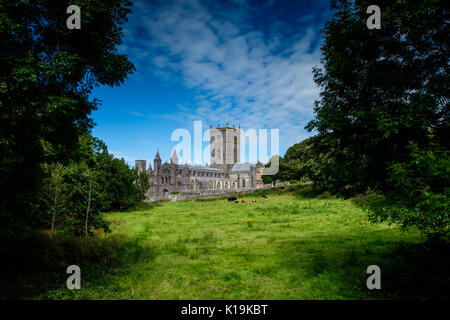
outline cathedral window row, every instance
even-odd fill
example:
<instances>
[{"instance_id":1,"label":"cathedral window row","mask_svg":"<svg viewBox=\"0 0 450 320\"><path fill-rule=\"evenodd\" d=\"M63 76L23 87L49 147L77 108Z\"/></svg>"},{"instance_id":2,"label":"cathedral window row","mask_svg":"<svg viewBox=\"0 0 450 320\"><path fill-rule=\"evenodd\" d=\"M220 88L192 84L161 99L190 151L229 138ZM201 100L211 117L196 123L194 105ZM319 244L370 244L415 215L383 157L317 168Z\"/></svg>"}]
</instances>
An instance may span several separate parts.
<instances>
[{"instance_id":1,"label":"cathedral window row","mask_svg":"<svg viewBox=\"0 0 450 320\"><path fill-rule=\"evenodd\" d=\"M207 177L224 177L224 174L222 173L204 172L200 171L190 171L190 176Z\"/></svg>"}]
</instances>

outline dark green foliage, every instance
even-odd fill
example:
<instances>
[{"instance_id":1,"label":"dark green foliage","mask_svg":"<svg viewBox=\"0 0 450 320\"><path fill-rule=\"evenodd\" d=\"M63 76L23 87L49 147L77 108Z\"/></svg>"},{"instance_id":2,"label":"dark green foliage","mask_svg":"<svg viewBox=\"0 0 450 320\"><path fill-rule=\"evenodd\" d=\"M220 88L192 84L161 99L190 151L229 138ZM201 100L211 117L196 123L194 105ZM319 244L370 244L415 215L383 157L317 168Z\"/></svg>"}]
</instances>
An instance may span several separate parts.
<instances>
[{"instance_id":1,"label":"dark green foliage","mask_svg":"<svg viewBox=\"0 0 450 320\"><path fill-rule=\"evenodd\" d=\"M285 157L279 157L279 171L276 175L270 176L263 176L264 183L271 183L275 181L306 181L314 179L320 173L319 160L321 156L313 146L314 146L315 137L310 137L290 147L286 152ZM269 162L266 166L267 167L271 166L271 162ZM272 157L270 161L274 159Z\"/></svg>"},{"instance_id":2,"label":"dark green foliage","mask_svg":"<svg viewBox=\"0 0 450 320\"><path fill-rule=\"evenodd\" d=\"M46 180L41 206L42 227L52 226L52 229L64 229L77 235L90 233L92 228L96 229L101 228L108 232L108 226L101 216L100 212L115 211L129 209L138 205L145 199L145 194L149 186L149 178L145 172L138 173L136 169L132 169L121 159L116 159L108 153L107 148L102 141L89 135L82 135L80 139L80 147L77 157L77 162L72 162L66 166L59 164L45 165Z\"/></svg>"},{"instance_id":3,"label":"dark green foliage","mask_svg":"<svg viewBox=\"0 0 450 320\"><path fill-rule=\"evenodd\" d=\"M269 163L264 166L266 167L270 167L275 165L275 157L279 158L278 159L278 172L273 175L264 175L262 176L264 184L267 184L279 181L287 181L297 179L300 175L297 161L293 161L287 162L283 157L275 156L270 159Z\"/></svg>"},{"instance_id":4,"label":"dark green foliage","mask_svg":"<svg viewBox=\"0 0 450 320\"><path fill-rule=\"evenodd\" d=\"M118 86L134 68L124 55L118 54L116 47L121 43L122 31L120 27L126 20L130 4L129 0L80 0L75 3L82 8L82 30L69 30L66 26L66 9L72 2L65 0L40 0L18 1L0 0L0 152L1 156L0 171L0 192L1 196L0 209L0 238L24 237L31 233L42 184L42 163L60 162L64 164L76 153L79 134L89 131L92 126L92 120L87 116L98 107L98 101L89 97L94 87L98 85Z\"/></svg>"},{"instance_id":5,"label":"dark green foliage","mask_svg":"<svg viewBox=\"0 0 450 320\"><path fill-rule=\"evenodd\" d=\"M374 221L400 222L404 228L415 227L426 233L445 233L450 231L450 159L448 151L433 150L420 150L415 144L411 143L410 148L411 161L391 164L388 168L390 174L388 182L392 185L392 189L385 192L383 197L371 202L369 206L372 212L370 218Z\"/></svg>"},{"instance_id":6,"label":"dark green foliage","mask_svg":"<svg viewBox=\"0 0 450 320\"><path fill-rule=\"evenodd\" d=\"M300 142L295 144L288 149L285 154L284 159L287 163L287 167L290 168L288 175L289 175L291 179L298 180L304 178L308 179L312 179L316 176L316 172L318 169L318 161L320 156L313 147L314 145L315 137L310 137Z\"/></svg>"},{"instance_id":7,"label":"dark green foliage","mask_svg":"<svg viewBox=\"0 0 450 320\"><path fill-rule=\"evenodd\" d=\"M144 200L142 193L138 187L139 176L143 180L147 179L147 186L148 184L148 176L144 173L139 174L134 170L129 168L123 159L115 159L108 153L99 165L100 177L104 192L104 202L102 206L102 211L118 211L131 208Z\"/></svg>"},{"instance_id":8,"label":"dark green foliage","mask_svg":"<svg viewBox=\"0 0 450 320\"><path fill-rule=\"evenodd\" d=\"M324 192L316 197L318 199L330 199L334 197L327 191Z\"/></svg>"},{"instance_id":9,"label":"dark green foliage","mask_svg":"<svg viewBox=\"0 0 450 320\"><path fill-rule=\"evenodd\" d=\"M370 189L369 189L365 192L357 195L351 199L352 202L358 206L362 208L366 209L372 204L377 201L379 201L383 199L383 195Z\"/></svg>"},{"instance_id":10,"label":"dark green foliage","mask_svg":"<svg viewBox=\"0 0 450 320\"><path fill-rule=\"evenodd\" d=\"M66 199L64 211L68 218L66 225L75 235L79 235L83 234L88 235L91 228L103 228L108 230L107 226L100 215L100 211L104 202L105 194L100 183L101 177L101 171L89 167L84 163L74 163L68 167L64 175L64 181L67 187Z\"/></svg>"},{"instance_id":11,"label":"dark green foliage","mask_svg":"<svg viewBox=\"0 0 450 320\"><path fill-rule=\"evenodd\" d=\"M140 202L144 201L146 197L146 192L149 190L150 186L149 177L147 173L148 172L142 171L140 172L135 169L136 183L137 201ZM171 193L174 194L176 193Z\"/></svg>"},{"instance_id":12,"label":"dark green foliage","mask_svg":"<svg viewBox=\"0 0 450 320\"><path fill-rule=\"evenodd\" d=\"M335 14L323 30L324 38L322 68L314 69L314 78L321 91L321 99L315 103L315 119L308 124L307 128L318 132L314 146L319 157L319 169L314 177L315 184L321 188L349 197L370 189L383 193L384 198L374 202L372 207L372 220L398 222L405 227L415 226L427 233L448 231L450 226L449 211L449 170L450 166L449 149L449 106L449 18L448 5L442 1L436 0L416 1L383 1L377 3L382 11L381 30L368 30L366 25L368 1L338 1L334 3Z\"/></svg>"}]
</instances>

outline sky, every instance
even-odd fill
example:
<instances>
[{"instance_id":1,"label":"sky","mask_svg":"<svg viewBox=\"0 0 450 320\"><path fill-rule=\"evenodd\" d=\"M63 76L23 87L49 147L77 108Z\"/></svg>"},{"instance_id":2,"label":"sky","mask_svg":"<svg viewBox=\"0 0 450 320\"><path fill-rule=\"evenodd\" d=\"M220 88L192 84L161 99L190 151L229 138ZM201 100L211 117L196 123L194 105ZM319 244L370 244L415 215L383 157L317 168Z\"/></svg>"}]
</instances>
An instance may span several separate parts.
<instances>
[{"instance_id":1,"label":"sky","mask_svg":"<svg viewBox=\"0 0 450 320\"><path fill-rule=\"evenodd\" d=\"M201 121L204 133L210 126L225 125L226 120L232 125L241 126L242 130L279 129L279 150L270 147L269 135L268 157L279 153L282 157L290 146L312 135L304 127L313 117L313 104L319 97L319 90L313 81L312 68L320 65L321 29L331 15L328 0L276 1L271 0L263 1L235 0L226 1L176 0L150 1L134 1L129 20L123 27L124 35L123 44L118 48L120 53L125 53L137 69L119 88L99 87L94 90L93 97L100 99L103 103L92 116L96 124L93 130L93 135L105 141L110 153L132 165L138 158L152 163L158 148L163 161L169 161L172 150L181 141L172 141L171 136L175 129L186 129L191 133L194 146L194 121ZM268 160L252 157L247 146L245 153L241 143L241 162ZM202 164L209 163L208 157L203 157ZM202 147L208 149L208 142L204 141ZM193 156L189 163L195 163Z\"/></svg>"}]
</instances>

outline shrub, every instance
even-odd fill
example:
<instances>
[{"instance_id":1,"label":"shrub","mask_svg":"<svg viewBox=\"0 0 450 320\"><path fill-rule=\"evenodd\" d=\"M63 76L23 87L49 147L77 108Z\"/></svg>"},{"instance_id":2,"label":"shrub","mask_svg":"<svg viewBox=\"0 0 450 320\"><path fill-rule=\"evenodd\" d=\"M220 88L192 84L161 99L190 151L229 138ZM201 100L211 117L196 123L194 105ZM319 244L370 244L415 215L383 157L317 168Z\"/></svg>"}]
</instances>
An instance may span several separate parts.
<instances>
[{"instance_id":1,"label":"shrub","mask_svg":"<svg viewBox=\"0 0 450 320\"><path fill-rule=\"evenodd\" d=\"M382 194L373 190L369 188L366 192L358 194L358 195L350 199L356 205L363 208L368 208L370 204L375 202L378 201L383 198Z\"/></svg>"},{"instance_id":2,"label":"shrub","mask_svg":"<svg viewBox=\"0 0 450 320\"><path fill-rule=\"evenodd\" d=\"M327 191L326 191L321 194L317 196L317 199L326 199L335 198Z\"/></svg>"},{"instance_id":3,"label":"shrub","mask_svg":"<svg viewBox=\"0 0 450 320\"><path fill-rule=\"evenodd\" d=\"M450 232L450 190L448 182L450 178L450 152L442 150L422 150L414 143L410 143L408 147L410 154L410 161L402 163L393 163L389 165L389 184L393 187L384 193L384 196L370 203L370 218L374 221L393 223L399 223L404 229L415 227L429 236L440 235Z\"/></svg>"}]
</instances>

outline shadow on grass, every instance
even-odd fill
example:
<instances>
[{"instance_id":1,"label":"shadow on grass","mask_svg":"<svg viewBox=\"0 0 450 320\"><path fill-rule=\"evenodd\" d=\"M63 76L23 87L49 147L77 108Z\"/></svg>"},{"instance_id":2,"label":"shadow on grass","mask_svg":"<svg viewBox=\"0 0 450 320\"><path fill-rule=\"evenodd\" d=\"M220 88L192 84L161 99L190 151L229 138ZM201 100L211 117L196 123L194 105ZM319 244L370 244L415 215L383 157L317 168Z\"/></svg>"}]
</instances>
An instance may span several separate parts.
<instances>
[{"instance_id":1,"label":"shadow on grass","mask_svg":"<svg viewBox=\"0 0 450 320\"><path fill-rule=\"evenodd\" d=\"M153 202L151 203L147 202L143 202L135 206L123 211L124 212L130 212L146 210L151 210L157 207L160 207L164 204L160 203L163 201L159 202Z\"/></svg>"},{"instance_id":2,"label":"shadow on grass","mask_svg":"<svg viewBox=\"0 0 450 320\"><path fill-rule=\"evenodd\" d=\"M35 234L32 238L18 242L2 243L0 254L1 265L0 286L0 299L21 299L46 298L46 293L57 288L66 292L66 281L69 276L66 272L68 265L77 265L81 268L82 283L101 282L105 276L127 265L132 263L153 261L159 252L157 248L140 244L138 239L129 239L121 235L111 235L107 237L90 236L86 237L76 237L59 234L48 235L44 234Z\"/></svg>"},{"instance_id":3,"label":"shadow on grass","mask_svg":"<svg viewBox=\"0 0 450 320\"><path fill-rule=\"evenodd\" d=\"M304 198L313 198L320 197L324 195L323 190L315 189L313 184L299 184L290 186L285 186L269 189L261 189L250 192L243 195L257 198L263 196L261 195L266 195L270 197L270 195L293 194L299 197ZM323 197L323 199L328 198L335 198L330 195L329 196Z\"/></svg>"},{"instance_id":4,"label":"shadow on grass","mask_svg":"<svg viewBox=\"0 0 450 320\"><path fill-rule=\"evenodd\" d=\"M438 300L450 298L450 277L449 273L450 259L450 242L427 242L411 243L385 239L369 243L366 239L371 238L370 233L376 233L380 231L373 231L340 241L333 238L328 239L323 237L309 238L304 240L281 243L279 248L282 252L282 267L299 276L292 281L315 281L320 278L321 283L330 282L323 287L323 299L330 297L329 292L326 292L326 288L337 288L336 293L343 297L351 299L384 299L407 300ZM381 290L369 290L366 286L366 281L370 274L366 274L368 265L378 265L381 270ZM320 299L320 292L319 297L315 296L314 299ZM375 239L380 236L376 234Z\"/></svg>"},{"instance_id":5,"label":"shadow on grass","mask_svg":"<svg viewBox=\"0 0 450 320\"><path fill-rule=\"evenodd\" d=\"M298 185L292 188L291 192L295 195L300 198L307 199L317 198L318 199L327 199L336 198L333 196L328 192L324 192L324 191L317 188L312 184L307 184L309 185Z\"/></svg>"}]
</instances>

